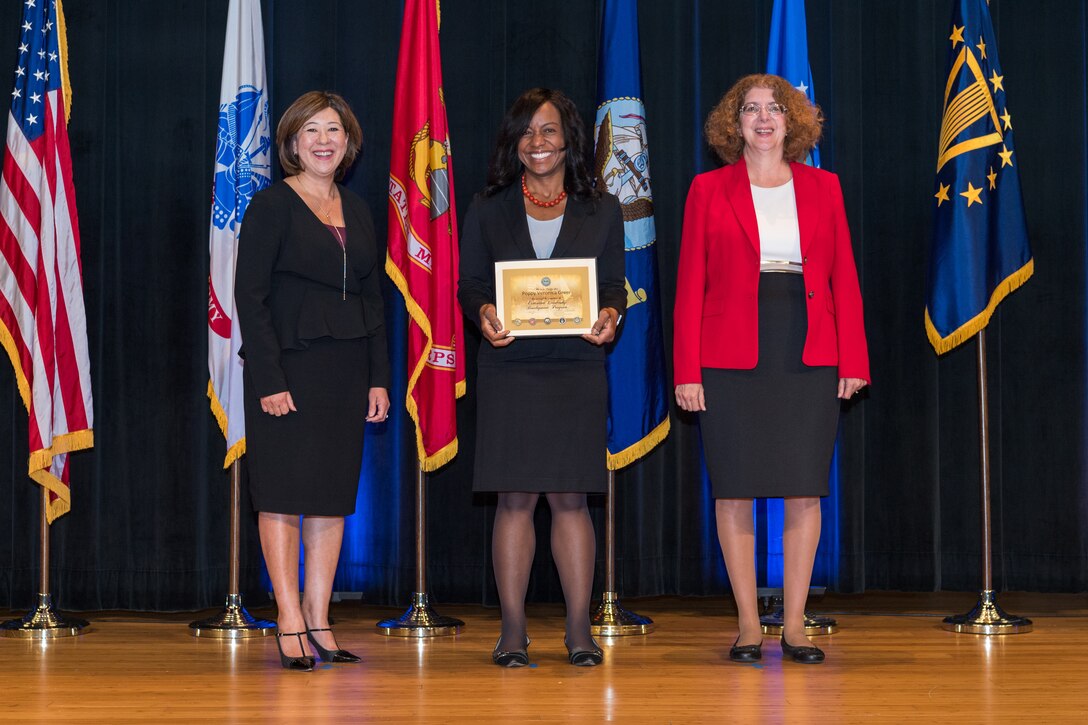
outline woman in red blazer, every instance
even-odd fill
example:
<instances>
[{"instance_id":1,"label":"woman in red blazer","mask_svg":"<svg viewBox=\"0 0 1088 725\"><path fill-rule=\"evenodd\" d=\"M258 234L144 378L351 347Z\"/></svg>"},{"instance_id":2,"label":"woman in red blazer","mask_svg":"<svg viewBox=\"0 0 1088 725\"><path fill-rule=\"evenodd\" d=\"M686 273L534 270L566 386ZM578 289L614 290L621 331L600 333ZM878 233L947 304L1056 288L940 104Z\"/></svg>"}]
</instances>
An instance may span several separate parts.
<instances>
[{"instance_id":1,"label":"woman in red blazer","mask_svg":"<svg viewBox=\"0 0 1088 725\"><path fill-rule=\"evenodd\" d=\"M823 662L824 655L804 634L804 609L820 532L820 497L828 494L828 473L841 399L851 399L870 379L860 291L838 177L802 163L821 135L822 114L804 95L778 76L754 75L740 79L713 111L706 122L707 139L728 166L695 177L686 204L674 316L674 367L677 403L685 410L699 413L703 447L715 497L718 534L738 609L739 634L729 658L746 663L760 659L762 638L757 609L752 506L753 497L784 497L784 628L780 646L786 656L803 663Z\"/></svg>"}]
</instances>

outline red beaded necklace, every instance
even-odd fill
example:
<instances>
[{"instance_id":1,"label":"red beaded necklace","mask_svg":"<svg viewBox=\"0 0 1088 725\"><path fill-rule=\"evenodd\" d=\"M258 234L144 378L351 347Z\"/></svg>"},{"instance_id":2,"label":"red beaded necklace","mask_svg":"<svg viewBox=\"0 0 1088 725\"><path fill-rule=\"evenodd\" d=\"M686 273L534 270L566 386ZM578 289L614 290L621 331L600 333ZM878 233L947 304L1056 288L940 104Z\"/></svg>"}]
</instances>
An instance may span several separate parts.
<instances>
[{"instance_id":1,"label":"red beaded necklace","mask_svg":"<svg viewBox=\"0 0 1088 725\"><path fill-rule=\"evenodd\" d=\"M527 186L524 173L521 180L521 186L523 194L530 202L539 207L544 208L548 208L555 207L565 199L567 194L565 190L561 191L557 197L553 200L545 202L538 199L530 192Z\"/></svg>"}]
</instances>

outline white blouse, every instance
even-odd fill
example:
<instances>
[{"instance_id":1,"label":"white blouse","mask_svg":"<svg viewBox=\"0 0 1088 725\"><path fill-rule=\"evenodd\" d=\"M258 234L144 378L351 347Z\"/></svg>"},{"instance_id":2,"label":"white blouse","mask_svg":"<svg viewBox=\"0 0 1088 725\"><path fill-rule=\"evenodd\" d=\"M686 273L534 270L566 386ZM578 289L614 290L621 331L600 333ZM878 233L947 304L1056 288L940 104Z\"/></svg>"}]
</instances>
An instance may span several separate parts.
<instances>
[{"instance_id":1,"label":"white blouse","mask_svg":"<svg viewBox=\"0 0 1088 725\"><path fill-rule=\"evenodd\" d=\"M751 186L759 233L761 262L772 261L790 261L798 263L802 262L796 203L793 183L792 179L785 184L771 188Z\"/></svg>"}]
</instances>

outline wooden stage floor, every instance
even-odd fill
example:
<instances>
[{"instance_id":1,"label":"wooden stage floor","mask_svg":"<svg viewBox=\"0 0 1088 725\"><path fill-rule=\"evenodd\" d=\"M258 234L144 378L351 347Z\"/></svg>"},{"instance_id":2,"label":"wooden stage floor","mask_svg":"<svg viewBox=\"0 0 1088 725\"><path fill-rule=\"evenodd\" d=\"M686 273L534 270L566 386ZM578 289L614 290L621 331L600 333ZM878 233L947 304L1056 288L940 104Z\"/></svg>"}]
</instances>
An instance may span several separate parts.
<instances>
[{"instance_id":1,"label":"wooden stage floor","mask_svg":"<svg viewBox=\"0 0 1088 725\"><path fill-rule=\"evenodd\" d=\"M93 626L83 636L45 641L0 639L4 695L0 707L2 722L326 722L454 723L607 721L625 723L782 722L1088 722L1088 596L1004 594L997 600L1006 610L1035 620L1032 633L989 637L943 632L940 617L972 608L975 594L869 594L853 596L828 596L811 604L814 612L835 614L841 631L817 640L829 657L824 665L806 666L783 661L776 641L766 639L760 665L739 665L726 660L735 622L725 601L718 599L664 598L624 601L629 608L654 618L657 630L649 635L602 640L607 659L600 668L573 668L566 663L560 606L530 606L531 667L505 671L490 664L489 654L498 632L498 610L467 606L437 606L440 612L467 621L461 635L423 640L378 636L373 623L401 612L347 601L333 606L341 645L364 657L360 665L320 665L312 674L281 671L272 637L231 642L191 637L187 625L197 614L86 613Z\"/></svg>"}]
</instances>

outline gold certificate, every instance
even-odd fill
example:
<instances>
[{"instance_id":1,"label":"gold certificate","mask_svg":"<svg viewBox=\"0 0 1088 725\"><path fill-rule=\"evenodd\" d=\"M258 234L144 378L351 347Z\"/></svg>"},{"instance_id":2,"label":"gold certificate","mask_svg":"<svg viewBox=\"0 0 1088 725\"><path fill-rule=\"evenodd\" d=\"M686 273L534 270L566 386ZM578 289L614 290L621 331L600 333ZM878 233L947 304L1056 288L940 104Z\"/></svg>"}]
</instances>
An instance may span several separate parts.
<instances>
[{"instance_id":1,"label":"gold certificate","mask_svg":"<svg viewBox=\"0 0 1088 725\"><path fill-rule=\"evenodd\" d=\"M497 316L512 336L548 336L589 334L599 315L597 288L596 260L592 258L565 258L559 259L521 260L495 263L496 281Z\"/></svg>"}]
</instances>

